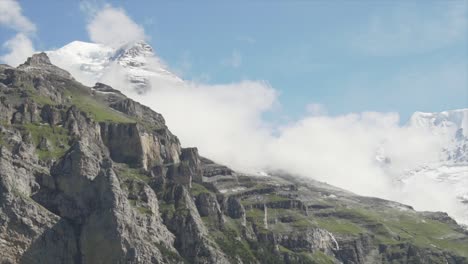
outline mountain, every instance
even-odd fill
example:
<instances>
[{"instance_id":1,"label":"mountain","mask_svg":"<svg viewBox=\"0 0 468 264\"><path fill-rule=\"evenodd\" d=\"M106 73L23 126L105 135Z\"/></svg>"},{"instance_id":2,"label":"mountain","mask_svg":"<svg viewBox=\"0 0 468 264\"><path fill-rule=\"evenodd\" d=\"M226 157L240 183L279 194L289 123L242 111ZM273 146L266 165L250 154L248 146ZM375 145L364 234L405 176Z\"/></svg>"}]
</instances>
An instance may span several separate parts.
<instances>
[{"instance_id":1,"label":"mountain","mask_svg":"<svg viewBox=\"0 0 468 264\"><path fill-rule=\"evenodd\" d=\"M440 156L440 162L456 166L457 165L464 166L468 165L468 149L467 145L468 141L468 109L456 109L458 110L447 111L436 113L426 113L418 112L413 114L408 124L409 127L416 127L428 130L432 133L446 139L447 143Z\"/></svg>"},{"instance_id":2,"label":"mountain","mask_svg":"<svg viewBox=\"0 0 468 264\"><path fill-rule=\"evenodd\" d=\"M76 81L68 72L53 65L44 52L33 56L17 68L0 64L0 263L314 263L468 263L468 232L443 212L419 212L406 205L371 197L363 197L329 185L280 172L269 175L251 175L238 172L200 156L196 148L182 148L178 138L170 132L161 115L126 97L119 91L101 83L88 87Z\"/></svg>"},{"instance_id":3,"label":"mountain","mask_svg":"<svg viewBox=\"0 0 468 264\"><path fill-rule=\"evenodd\" d=\"M466 210L464 218L468 224L468 109L457 109L459 110L446 111L438 113L426 113L418 112L412 115L406 127L415 127L424 129L444 140L445 144L439 155L439 160L419 164L416 168L408 169L399 179L403 182L407 182L417 177L430 179L441 183L449 187L456 195Z\"/></svg>"},{"instance_id":4,"label":"mountain","mask_svg":"<svg viewBox=\"0 0 468 264\"><path fill-rule=\"evenodd\" d=\"M115 49L96 44L75 41L55 51L49 51L48 53L54 63L71 72L77 80L91 86L96 82L102 82L115 87L124 93L133 96L127 91L136 91L140 93L144 93L151 89L158 89L158 85L172 85L171 88L185 82L170 72L154 53L153 49L147 44L141 41ZM396 188L406 188L417 185L426 180L438 183L442 186L451 186L455 192L461 204L467 206L468 189L467 148L466 139L468 116L465 109L435 113L415 113L406 125L407 128L421 128L436 136L439 140L444 141L446 148L440 152L440 160L424 160L418 164L413 164L400 168L391 162L391 157L385 156L385 148L376 146L376 161L383 166L385 170L397 168L395 173L387 173L395 183ZM459 213L454 212L443 205L435 208L443 208L456 217L458 221L468 224L468 207L464 216Z\"/></svg>"},{"instance_id":5,"label":"mountain","mask_svg":"<svg viewBox=\"0 0 468 264\"><path fill-rule=\"evenodd\" d=\"M113 83L116 77L124 76L124 81L129 83L130 89L140 93L144 93L151 88L150 78L152 78L175 84L182 83L181 79L167 70L167 68L154 53L152 47L143 41L139 41L125 45L119 48L115 48L107 47L101 44L74 41L57 50L46 52L52 62L70 72L80 81L88 85L93 85L97 82L108 83Z\"/></svg>"},{"instance_id":6,"label":"mountain","mask_svg":"<svg viewBox=\"0 0 468 264\"><path fill-rule=\"evenodd\" d=\"M468 109L459 109L457 110L447 111L436 113L431 113L417 112L413 114L408 122L408 126L419 127L431 130L433 133L451 136L454 136L458 133L466 138L468 135Z\"/></svg>"}]
</instances>

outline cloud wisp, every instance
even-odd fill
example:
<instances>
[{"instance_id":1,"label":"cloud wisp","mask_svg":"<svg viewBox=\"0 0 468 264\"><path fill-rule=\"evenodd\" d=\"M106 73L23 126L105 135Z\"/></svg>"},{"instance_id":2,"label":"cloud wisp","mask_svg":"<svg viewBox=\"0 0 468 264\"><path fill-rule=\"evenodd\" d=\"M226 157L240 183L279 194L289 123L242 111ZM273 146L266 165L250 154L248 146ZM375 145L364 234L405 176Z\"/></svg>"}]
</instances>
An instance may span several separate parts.
<instances>
[{"instance_id":1,"label":"cloud wisp","mask_svg":"<svg viewBox=\"0 0 468 264\"><path fill-rule=\"evenodd\" d=\"M12 29L18 33L15 36L8 40L1 46L8 51L5 55L0 56L0 60L12 66L16 66L25 61L27 57L31 56L34 52L33 42L31 41L30 36L36 32L36 26L26 17L22 13L22 9L18 2L13 0L2 0L0 3L0 26L3 26Z\"/></svg>"},{"instance_id":2,"label":"cloud wisp","mask_svg":"<svg viewBox=\"0 0 468 264\"><path fill-rule=\"evenodd\" d=\"M143 40L147 38L142 27L137 24L127 15L123 9L113 7L109 5L105 5L103 9L97 12L87 27L88 33L91 41L109 46L115 48L121 47L122 45L139 40Z\"/></svg>"},{"instance_id":3,"label":"cloud wisp","mask_svg":"<svg viewBox=\"0 0 468 264\"><path fill-rule=\"evenodd\" d=\"M1 60L12 66L16 66L24 62L26 58L30 56L35 52L33 44L31 40L26 35L22 33L18 33L12 38L7 41L2 46L10 51L6 54L0 57Z\"/></svg>"},{"instance_id":4,"label":"cloud wisp","mask_svg":"<svg viewBox=\"0 0 468 264\"><path fill-rule=\"evenodd\" d=\"M0 25L8 27L16 31L27 33L32 33L36 31L36 26L26 17L22 13L22 9L18 2L14 0L2 0L0 3Z\"/></svg>"},{"instance_id":5,"label":"cloud wisp","mask_svg":"<svg viewBox=\"0 0 468 264\"><path fill-rule=\"evenodd\" d=\"M233 68L239 68L242 64L242 57L241 53L237 50L233 50L230 56L226 59L222 61L222 64Z\"/></svg>"}]
</instances>

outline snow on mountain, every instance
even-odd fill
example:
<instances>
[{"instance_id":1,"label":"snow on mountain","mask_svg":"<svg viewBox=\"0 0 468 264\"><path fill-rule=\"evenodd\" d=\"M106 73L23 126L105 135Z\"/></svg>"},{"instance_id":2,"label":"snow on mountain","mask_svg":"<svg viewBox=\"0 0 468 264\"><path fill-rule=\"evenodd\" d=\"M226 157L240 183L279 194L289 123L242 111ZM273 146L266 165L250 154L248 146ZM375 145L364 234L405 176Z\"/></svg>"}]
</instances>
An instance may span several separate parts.
<instances>
[{"instance_id":1,"label":"snow on mountain","mask_svg":"<svg viewBox=\"0 0 468 264\"><path fill-rule=\"evenodd\" d=\"M446 139L447 143L442 151L440 159L441 162L459 164L468 164L468 116L468 108L466 109L461 109L441 112L439 113L427 113L415 112L408 123L408 127L416 127L428 130L433 134Z\"/></svg>"},{"instance_id":2,"label":"snow on mountain","mask_svg":"<svg viewBox=\"0 0 468 264\"><path fill-rule=\"evenodd\" d=\"M87 85L92 86L97 82L107 83L111 85L123 76L125 81L127 81L130 88L139 93L144 93L153 87L151 84L153 80L174 83L183 83L182 79L171 73L164 64L155 54L151 46L143 41L128 44L116 49L95 43L90 43L78 41L74 41L56 50L46 52L53 63L54 64L69 71L77 80Z\"/></svg>"},{"instance_id":3,"label":"snow on mountain","mask_svg":"<svg viewBox=\"0 0 468 264\"><path fill-rule=\"evenodd\" d=\"M439 113L429 113L417 112L413 114L408 123L408 126L419 127L428 129L438 134L444 135L451 136L461 129L463 137L468 137L468 108L465 109L461 109L441 112Z\"/></svg>"},{"instance_id":4,"label":"snow on mountain","mask_svg":"<svg viewBox=\"0 0 468 264\"><path fill-rule=\"evenodd\" d=\"M468 127L468 109L460 109L436 113L429 113L415 112L406 126L426 129L435 135L446 140L447 143L441 151L439 161L424 163L414 168L409 168L398 180L404 183L412 182L411 180L418 177L438 182L449 187L455 194L466 209L465 219L468 224Z\"/></svg>"},{"instance_id":5,"label":"snow on mountain","mask_svg":"<svg viewBox=\"0 0 468 264\"><path fill-rule=\"evenodd\" d=\"M99 44L82 42L80 41L74 41L55 51L48 51L46 52L52 63L71 72L74 77L80 81L90 86L94 85L95 81L93 80L99 80L102 76L106 67L110 64L110 59L114 53L114 49Z\"/></svg>"}]
</instances>

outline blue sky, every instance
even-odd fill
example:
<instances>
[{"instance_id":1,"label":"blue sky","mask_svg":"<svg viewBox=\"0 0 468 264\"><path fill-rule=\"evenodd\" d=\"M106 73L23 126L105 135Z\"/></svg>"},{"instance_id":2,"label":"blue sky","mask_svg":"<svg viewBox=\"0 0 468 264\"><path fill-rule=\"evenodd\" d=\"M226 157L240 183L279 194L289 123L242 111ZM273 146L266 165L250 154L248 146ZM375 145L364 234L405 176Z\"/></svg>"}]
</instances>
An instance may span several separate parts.
<instances>
[{"instance_id":1,"label":"blue sky","mask_svg":"<svg viewBox=\"0 0 468 264\"><path fill-rule=\"evenodd\" d=\"M114 7L122 7L132 19L143 27L158 55L176 72L184 78L209 83L227 83L245 80L265 80L280 93L281 113L293 119L303 115L308 104L320 104L332 115L365 111L398 112L404 122L413 111L437 111L468 107L468 36L467 17L468 1L236 1L127 1L106 1ZM32 38L36 50L48 50L60 47L74 40L89 40L85 26L91 15L82 7L87 3L94 7L104 5L103 1L51 1L21 0L20 4L26 17L35 24L37 29ZM16 31L0 26L0 44L14 36Z\"/></svg>"}]
</instances>

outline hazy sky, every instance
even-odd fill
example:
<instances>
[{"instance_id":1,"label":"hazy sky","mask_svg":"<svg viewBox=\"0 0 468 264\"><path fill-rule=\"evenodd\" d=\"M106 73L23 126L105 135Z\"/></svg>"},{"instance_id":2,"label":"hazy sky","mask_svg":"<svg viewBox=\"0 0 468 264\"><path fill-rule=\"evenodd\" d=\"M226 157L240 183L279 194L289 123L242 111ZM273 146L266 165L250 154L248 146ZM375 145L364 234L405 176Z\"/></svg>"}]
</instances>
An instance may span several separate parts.
<instances>
[{"instance_id":1,"label":"hazy sky","mask_svg":"<svg viewBox=\"0 0 468 264\"><path fill-rule=\"evenodd\" d=\"M468 40L467 17L468 1L385 1L234 1L92 1L20 0L24 15L36 28L32 28L25 24L0 27L0 43L4 43L15 35L19 29L29 35L36 50L48 50L60 47L74 40L89 40L85 26L96 9L106 4L123 8L130 17L144 28L150 44L171 69L185 79L211 84L238 82L244 80L264 80L280 93L278 111L282 118L295 119L303 115L311 105L319 105L331 115L365 111L398 112L404 122L413 111L438 111L468 107ZM0 54L7 53L5 44Z\"/></svg>"}]
</instances>

